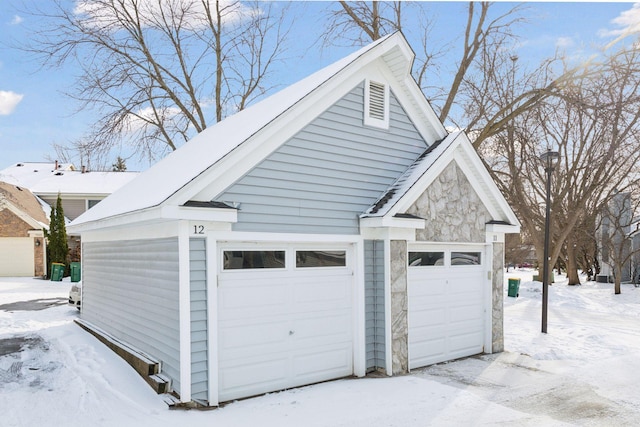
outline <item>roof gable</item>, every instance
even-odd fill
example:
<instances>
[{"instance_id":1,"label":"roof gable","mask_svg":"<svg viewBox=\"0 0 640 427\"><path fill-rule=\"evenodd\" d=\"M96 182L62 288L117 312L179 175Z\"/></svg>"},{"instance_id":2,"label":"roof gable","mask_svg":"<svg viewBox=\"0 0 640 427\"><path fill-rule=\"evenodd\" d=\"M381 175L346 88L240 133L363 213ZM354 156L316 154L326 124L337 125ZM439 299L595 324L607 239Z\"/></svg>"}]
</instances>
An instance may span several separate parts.
<instances>
[{"instance_id":1,"label":"roof gable","mask_svg":"<svg viewBox=\"0 0 640 427\"><path fill-rule=\"evenodd\" d=\"M371 218L396 217L403 214L441 173L451 162L455 162L461 169L489 212L493 220L519 226L519 221L495 184L473 147L467 136L462 132L456 132L431 145L379 199L362 214L360 218Z\"/></svg>"},{"instance_id":2,"label":"roof gable","mask_svg":"<svg viewBox=\"0 0 640 427\"><path fill-rule=\"evenodd\" d=\"M39 229L43 227L47 227L48 219L39 200L27 189L4 182L0 182L0 210L4 209L8 209L25 222L35 229Z\"/></svg>"},{"instance_id":3,"label":"roof gable","mask_svg":"<svg viewBox=\"0 0 640 427\"><path fill-rule=\"evenodd\" d=\"M227 118L199 134L177 150L166 157L127 185L75 220L75 225L144 210L165 204L180 205L193 198L206 188L212 185L220 191L229 186L245 172L286 141L287 137L325 109L348 89L364 79L363 69L375 63L385 63L384 70L404 105L410 105L417 125L428 143L447 134L410 74L414 55L405 39L399 32L381 39L250 107Z\"/></svg>"}]
</instances>

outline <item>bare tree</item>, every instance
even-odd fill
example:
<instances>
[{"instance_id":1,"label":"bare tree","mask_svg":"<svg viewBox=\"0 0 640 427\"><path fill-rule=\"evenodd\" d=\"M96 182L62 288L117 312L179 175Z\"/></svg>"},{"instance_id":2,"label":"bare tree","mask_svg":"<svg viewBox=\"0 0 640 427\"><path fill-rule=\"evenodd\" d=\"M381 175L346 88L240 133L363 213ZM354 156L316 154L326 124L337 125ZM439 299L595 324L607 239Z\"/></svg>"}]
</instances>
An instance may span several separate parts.
<instances>
[{"instance_id":1,"label":"bare tree","mask_svg":"<svg viewBox=\"0 0 640 427\"><path fill-rule=\"evenodd\" d=\"M353 2L339 1L335 8L331 7L328 11L328 18L323 39L325 46L338 44L344 41L352 45L365 45L386 35L402 29L402 18L403 10L408 4L401 1L383 2L374 1L370 2L360 1Z\"/></svg>"},{"instance_id":2,"label":"bare tree","mask_svg":"<svg viewBox=\"0 0 640 427\"><path fill-rule=\"evenodd\" d=\"M553 93L557 87L570 79L570 75L563 75L556 79L540 79L535 86L531 79L520 87L512 86L509 98L496 99L493 91L502 85L504 75L513 71L509 53L517 40L515 29L526 21L523 16L524 7L519 5L498 11L493 4L469 2L466 7L466 20L461 34L451 34L449 39L439 44L433 40L433 23L428 13L429 3L375 2L341 2L328 11L330 17L325 34L325 44L345 42L355 44L364 44L397 30L407 33L415 29L406 25L406 16L420 15L418 32L421 43L414 66L413 74L417 82L438 113L442 122L471 132L476 149L488 138L502 130L510 120ZM442 63L445 51L460 51L458 60ZM434 85L432 81L440 81L443 73L451 77L446 85ZM543 64L542 71L549 64Z\"/></svg>"},{"instance_id":3,"label":"bare tree","mask_svg":"<svg viewBox=\"0 0 640 427\"><path fill-rule=\"evenodd\" d=\"M572 238L578 227L618 190L622 191L638 181L637 171L640 154L637 145L640 138L640 51L631 49L617 52L601 64L593 64L572 80L572 84L564 86L556 96L546 98L535 107L511 122L510 129L496 134L482 150L484 159L489 162L496 181L532 238L540 258L543 251L544 209L544 188L545 176L537 156L549 146L561 152L561 162L553 174L552 197L552 238L551 265L555 264L564 249L571 252L574 248ZM576 257L571 254L567 257L572 260Z\"/></svg>"},{"instance_id":4,"label":"bare tree","mask_svg":"<svg viewBox=\"0 0 640 427\"><path fill-rule=\"evenodd\" d=\"M271 88L267 78L272 65L282 55L288 30L286 7L272 3L202 0L86 0L77 2L72 11L68 3L57 0L55 13L30 12L48 20L49 26L37 32L37 37L26 49L36 54L49 66L56 67L71 61L80 66L82 71L70 96L80 101L80 109L93 108L98 114L97 121L82 143L82 148L96 158L104 155L120 144L126 143L143 156L153 159L175 149L194 135L229 114L241 109Z\"/></svg>"}]
</instances>

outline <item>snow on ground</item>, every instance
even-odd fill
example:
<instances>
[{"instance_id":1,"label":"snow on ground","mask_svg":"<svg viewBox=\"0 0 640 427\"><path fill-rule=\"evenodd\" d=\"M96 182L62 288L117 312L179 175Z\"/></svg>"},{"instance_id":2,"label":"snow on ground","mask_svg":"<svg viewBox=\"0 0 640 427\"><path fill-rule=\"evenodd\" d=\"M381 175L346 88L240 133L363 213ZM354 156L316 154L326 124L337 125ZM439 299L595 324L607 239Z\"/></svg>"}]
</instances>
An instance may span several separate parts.
<instances>
[{"instance_id":1,"label":"snow on ground","mask_svg":"<svg viewBox=\"0 0 640 427\"><path fill-rule=\"evenodd\" d=\"M636 368L640 360L640 288L623 284L622 295L613 295L612 285L589 282L580 286L568 286L561 281L550 287L548 334L541 334L541 284L532 280L533 271L520 270L506 273L505 280L516 276L522 279L519 298L508 297L505 285L505 353L482 355L420 369L405 376L339 380L238 401L212 411L172 411L128 365L73 322L78 315L76 309L65 304L71 284L31 279L0 279L0 426L170 426L319 426L463 426L477 425L538 426L542 425L619 426L640 424L640 370Z\"/></svg>"}]
</instances>

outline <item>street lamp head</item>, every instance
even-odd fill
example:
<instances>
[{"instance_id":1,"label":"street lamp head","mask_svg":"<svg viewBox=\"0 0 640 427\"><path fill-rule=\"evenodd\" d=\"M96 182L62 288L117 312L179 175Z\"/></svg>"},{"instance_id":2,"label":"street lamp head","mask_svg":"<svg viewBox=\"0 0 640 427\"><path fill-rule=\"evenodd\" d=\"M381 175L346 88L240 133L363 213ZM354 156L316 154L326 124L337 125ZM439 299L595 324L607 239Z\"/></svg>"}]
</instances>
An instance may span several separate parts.
<instances>
[{"instance_id":1,"label":"street lamp head","mask_svg":"<svg viewBox=\"0 0 640 427\"><path fill-rule=\"evenodd\" d=\"M560 157L560 153L556 151L553 151L549 148L546 152L542 153L539 157L545 166L546 169L553 170L559 162Z\"/></svg>"}]
</instances>

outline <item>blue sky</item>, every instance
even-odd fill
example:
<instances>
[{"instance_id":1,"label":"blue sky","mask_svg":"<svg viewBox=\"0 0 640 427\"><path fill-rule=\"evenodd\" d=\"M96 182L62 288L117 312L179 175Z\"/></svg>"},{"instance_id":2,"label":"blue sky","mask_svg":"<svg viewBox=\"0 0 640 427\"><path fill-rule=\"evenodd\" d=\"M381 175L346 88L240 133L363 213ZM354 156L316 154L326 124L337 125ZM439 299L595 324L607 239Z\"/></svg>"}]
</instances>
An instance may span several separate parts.
<instances>
[{"instance_id":1,"label":"blue sky","mask_svg":"<svg viewBox=\"0 0 640 427\"><path fill-rule=\"evenodd\" d=\"M1 0L0 5L0 170L17 162L36 162L56 158L52 143L62 144L81 137L91 124L92 112L75 113L78 105L61 94L73 85L75 71L71 65L59 70L41 69L40 65L24 53L8 46L31 38L28 28L37 28L38 24L33 17L18 11L35 4L46 7L47 3L37 0ZM544 57L551 56L557 48L563 48L575 56L587 55L592 46L605 44L614 40L623 30L640 26L640 3L582 2L526 2L528 23L520 27L518 33L523 37L516 53L521 59L535 62ZM295 22L294 33L305 35L296 37L296 44L291 46L289 53L290 62L274 72L279 86L288 85L358 48L354 47L334 48L322 51L309 46L318 38L322 25L318 23L327 2L306 3L302 16ZM459 33L464 25L464 2L431 2L428 9L436 23L434 35L444 41ZM132 159L127 162L130 169L144 170L149 164ZM514 3L503 2L496 6L502 8L512 7ZM123 156L130 154L123 150Z\"/></svg>"}]
</instances>

